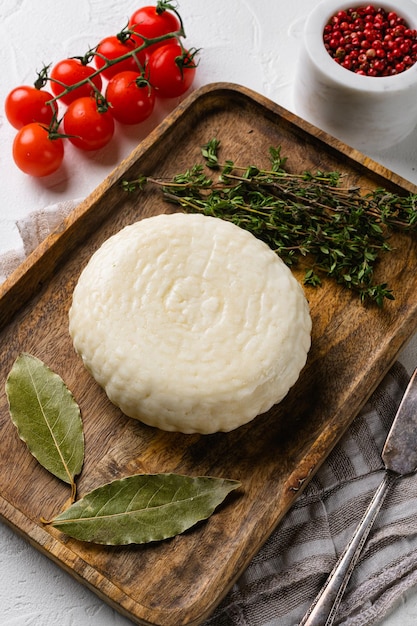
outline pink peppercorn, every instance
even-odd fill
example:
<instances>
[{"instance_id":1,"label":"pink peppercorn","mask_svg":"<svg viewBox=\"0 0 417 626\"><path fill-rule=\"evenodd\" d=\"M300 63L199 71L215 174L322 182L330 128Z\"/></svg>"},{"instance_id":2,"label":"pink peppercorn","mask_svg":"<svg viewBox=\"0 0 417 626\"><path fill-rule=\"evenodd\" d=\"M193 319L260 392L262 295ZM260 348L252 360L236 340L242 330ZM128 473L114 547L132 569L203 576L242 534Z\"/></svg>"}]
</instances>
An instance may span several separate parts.
<instances>
[{"instance_id":1,"label":"pink peppercorn","mask_svg":"<svg viewBox=\"0 0 417 626\"><path fill-rule=\"evenodd\" d=\"M339 11L330 18L323 31L323 38L324 44L330 56L342 66L350 71L369 76L391 76L405 71L417 61L417 30L411 28L406 24L405 20L394 11L387 12L383 9L370 5Z\"/></svg>"}]
</instances>

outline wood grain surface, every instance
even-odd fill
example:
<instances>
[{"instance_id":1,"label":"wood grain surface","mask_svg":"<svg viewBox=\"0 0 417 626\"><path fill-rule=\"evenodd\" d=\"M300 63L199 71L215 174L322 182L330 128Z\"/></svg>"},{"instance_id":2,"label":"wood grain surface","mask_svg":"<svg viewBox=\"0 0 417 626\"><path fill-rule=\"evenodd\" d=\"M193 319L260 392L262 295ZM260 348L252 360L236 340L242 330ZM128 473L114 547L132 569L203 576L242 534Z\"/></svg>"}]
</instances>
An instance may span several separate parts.
<instances>
[{"instance_id":1,"label":"wood grain surface","mask_svg":"<svg viewBox=\"0 0 417 626\"><path fill-rule=\"evenodd\" d=\"M220 138L224 155L238 163L268 164L268 147L281 145L290 171L325 169L345 172L350 183L368 190L380 185L398 192L417 191L414 186L354 150L323 133L258 94L232 84L215 83L193 93L129 156L8 279L0 290L0 516L27 540L135 623L159 626L198 625L210 614L277 525L374 390L417 325L417 243L411 236L396 236L392 243L395 249L384 258L378 269L379 277L391 284L396 298L381 309L361 305L356 297L328 281L320 288L306 288L313 321L312 346L305 369L284 402L232 433L206 436L165 433L126 418L107 399L75 355L68 332L68 313L72 292L82 268L101 243L124 226L146 216L173 210L153 188L140 194L126 194L119 183L142 174L161 176L179 174L200 160L200 146L214 137ZM68 489L37 464L19 439L10 419L3 385L15 359L23 351L36 355L61 375L82 408L86 441L85 465L77 487L80 495L112 479L140 472L175 472L238 479L242 484L208 521L171 540L143 546L115 547L96 546L72 540L40 522L57 514L69 496Z\"/></svg>"}]
</instances>

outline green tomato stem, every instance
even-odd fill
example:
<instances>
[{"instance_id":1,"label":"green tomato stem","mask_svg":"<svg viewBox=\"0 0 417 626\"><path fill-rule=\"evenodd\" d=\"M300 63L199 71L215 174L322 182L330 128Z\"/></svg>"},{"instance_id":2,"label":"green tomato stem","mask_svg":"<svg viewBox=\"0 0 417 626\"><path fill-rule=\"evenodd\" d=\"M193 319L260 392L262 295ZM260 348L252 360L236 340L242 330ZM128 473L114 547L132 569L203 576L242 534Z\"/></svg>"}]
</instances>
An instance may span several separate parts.
<instances>
[{"instance_id":1,"label":"green tomato stem","mask_svg":"<svg viewBox=\"0 0 417 626\"><path fill-rule=\"evenodd\" d=\"M182 35L183 37L183 30L181 27L180 30L150 39L139 35L144 42L140 46L114 59L108 59L99 53L91 51L92 56L98 56L106 61L103 67L99 68L88 77L69 86L59 80L50 78L49 76L44 76L44 80L57 83L65 88L62 92L47 102L46 104L50 105L59 100L64 96L78 88L88 83L92 84L93 78L100 74L105 70L119 63L132 57L136 59L139 68L143 71L144 69L141 65L137 57L139 53L154 44L176 38L179 42ZM93 86L96 91L98 90Z\"/></svg>"}]
</instances>

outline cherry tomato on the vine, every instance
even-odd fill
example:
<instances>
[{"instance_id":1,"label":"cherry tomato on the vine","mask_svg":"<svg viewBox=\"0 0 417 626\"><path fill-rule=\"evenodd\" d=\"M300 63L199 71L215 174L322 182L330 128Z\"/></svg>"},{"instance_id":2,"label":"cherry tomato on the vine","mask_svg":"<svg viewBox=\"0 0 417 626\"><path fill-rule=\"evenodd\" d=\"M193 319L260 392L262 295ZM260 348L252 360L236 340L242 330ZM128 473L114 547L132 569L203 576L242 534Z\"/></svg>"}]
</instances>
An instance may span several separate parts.
<instances>
[{"instance_id":1,"label":"cherry tomato on the vine","mask_svg":"<svg viewBox=\"0 0 417 626\"><path fill-rule=\"evenodd\" d=\"M151 39L159 37L169 33L179 31L181 25L177 16L173 13L164 9L160 10L157 6L146 6L139 9L133 13L129 21L129 29L133 30L138 36L132 35L137 40L137 44L143 43L143 39L139 36L141 35L146 38ZM147 48L148 54L158 47L165 44L164 40Z\"/></svg>"},{"instance_id":2,"label":"cherry tomato on the vine","mask_svg":"<svg viewBox=\"0 0 417 626\"><path fill-rule=\"evenodd\" d=\"M92 67L88 65L84 65L78 58L70 58L59 61L52 69L50 74L51 82L51 89L56 97L65 91L65 86L72 86L81 81L86 81L83 85L78 87L64 95L60 99L63 103L68 104L81 97L89 96L94 92L94 88L87 80L89 77L99 92L102 85L101 75L99 74L91 78L96 70Z\"/></svg>"},{"instance_id":3,"label":"cherry tomato on the vine","mask_svg":"<svg viewBox=\"0 0 417 626\"><path fill-rule=\"evenodd\" d=\"M48 129L36 122L33 122L21 128L16 135L13 145L13 157L16 164L23 172L32 176L41 177L51 174L59 168L63 160L64 154L64 146L62 138L52 138Z\"/></svg>"},{"instance_id":4,"label":"cherry tomato on the vine","mask_svg":"<svg viewBox=\"0 0 417 626\"><path fill-rule=\"evenodd\" d=\"M57 112L57 108L56 103L46 104L54 98L49 92L41 90L31 86L24 85L14 88L7 96L5 102L5 112L9 123L17 129L19 129L32 122L38 122L48 126Z\"/></svg>"},{"instance_id":5,"label":"cherry tomato on the vine","mask_svg":"<svg viewBox=\"0 0 417 626\"><path fill-rule=\"evenodd\" d=\"M148 61L149 81L155 89L158 96L166 98L178 97L187 91L192 84L195 76L196 66L194 55L189 52L182 50L181 46L177 44L167 44L153 51Z\"/></svg>"},{"instance_id":6,"label":"cherry tomato on the vine","mask_svg":"<svg viewBox=\"0 0 417 626\"><path fill-rule=\"evenodd\" d=\"M182 19L171 0L157 0L156 5L142 6L130 16L127 27L116 35L107 36L81 56L62 59L50 66L44 66L32 86L17 86L6 96L4 108L7 119L18 131L13 144L13 157L16 164L22 171L33 176L47 176L58 169L64 159L64 142L70 142L81 150L94 151L106 146L114 135L116 123L129 125L140 124L149 118L154 111L156 98L178 98L192 86L197 68L196 57L198 52L195 48L185 49L182 42L185 36ZM161 39L149 46L147 42Z\"/></svg>"},{"instance_id":7,"label":"cherry tomato on the vine","mask_svg":"<svg viewBox=\"0 0 417 626\"><path fill-rule=\"evenodd\" d=\"M109 81L106 92L106 99L110 107L111 112L114 118L121 123L130 125L140 123L147 119L153 112L155 103L155 91L137 72L125 71L116 75Z\"/></svg>"},{"instance_id":8,"label":"cherry tomato on the vine","mask_svg":"<svg viewBox=\"0 0 417 626\"><path fill-rule=\"evenodd\" d=\"M137 47L137 43L132 37L123 42L116 36L108 36L99 43L96 49L95 64L97 69L104 68L106 61L111 61L120 57L133 50ZM140 71L144 66L146 59L146 52L143 50L134 55L107 68L101 70L101 74L107 79L111 79L114 75L123 71Z\"/></svg>"},{"instance_id":9,"label":"cherry tomato on the vine","mask_svg":"<svg viewBox=\"0 0 417 626\"><path fill-rule=\"evenodd\" d=\"M91 97L83 97L74 101L68 106L63 119L64 130L69 139L76 147L86 151L90 151L99 149L105 146L111 140L114 133L114 120L109 110L100 111L100 107L95 98Z\"/></svg>"}]
</instances>

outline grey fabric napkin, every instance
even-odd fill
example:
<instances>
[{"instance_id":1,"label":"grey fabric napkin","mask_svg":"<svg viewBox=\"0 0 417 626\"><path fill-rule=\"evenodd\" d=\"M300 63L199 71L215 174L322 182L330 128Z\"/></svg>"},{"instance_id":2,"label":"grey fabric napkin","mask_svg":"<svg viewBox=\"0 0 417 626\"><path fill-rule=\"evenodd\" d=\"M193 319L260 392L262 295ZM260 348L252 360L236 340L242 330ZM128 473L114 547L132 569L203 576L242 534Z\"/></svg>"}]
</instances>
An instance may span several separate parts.
<instances>
[{"instance_id":1,"label":"grey fabric napkin","mask_svg":"<svg viewBox=\"0 0 417 626\"><path fill-rule=\"evenodd\" d=\"M383 475L382 447L409 378L407 370L397 361L345 435L241 577L212 616L203 626L297 626L326 579L337 558L349 540ZM366 626L380 621L402 594L417 584L417 474L398 479L386 498L345 594L336 623L346 626ZM22 240L22 248L0 256L0 280L8 275L62 220L78 204L78 200L58 204L32 214L17 224Z\"/></svg>"},{"instance_id":2,"label":"grey fabric napkin","mask_svg":"<svg viewBox=\"0 0 417 626\"><path fill-rule=\"evenodd\" d=\"M17 221L16 225L22 241L21 246L17 248L6 252L0 255L0 284L4 281L18 266L46 237L49 234L59 226L63 220L75 207L82 200L70 200L54 204L40 210L31 213L23 219Z\"/></svg>"},{"instance_id":3,"label":"grey fabric napkin","mask_svg":"<svg viewBox=\"0 0 417 626\"><path fill-rule=\"evenodd\" d=\"M286 516L210 619L205 622L205 626L297 626L326 579L338 556L344 549L382 478L383 466L380 454L396 410L408 381L408 373L400 363L396 363L353 423L346 435L333 451ZM398 479L389 493L376 521L344 596L335 624L346 626L362 626L374 624L386 614L399 597L417 583L417 474Z\"/></svg>"}]
</instances>

